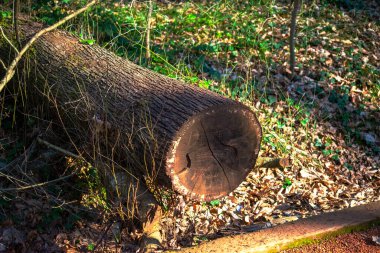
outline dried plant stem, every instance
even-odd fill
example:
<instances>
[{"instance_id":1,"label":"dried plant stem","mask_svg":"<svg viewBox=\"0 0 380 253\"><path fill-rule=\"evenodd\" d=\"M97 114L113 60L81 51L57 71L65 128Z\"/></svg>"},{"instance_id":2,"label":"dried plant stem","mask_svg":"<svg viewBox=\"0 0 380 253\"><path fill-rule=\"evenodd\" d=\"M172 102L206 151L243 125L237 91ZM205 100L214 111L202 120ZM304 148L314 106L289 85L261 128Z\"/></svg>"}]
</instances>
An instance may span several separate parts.
<instances>
[{"instance_id":1,"label":"dried plant stem","mask_svg":"<svg viewBox=\"0 0 380 253\"><path fill-rule=\"evenodd\" d=\"M0 63L2 67L3 67L6 72L7 68L4 62L0 59Z\"/></svg>"},{"instance_id":2,"label":"dried plant stem","mask_svg":"<svg viewBox=\"0 0 380 253\"><path fill-rule=\"evenodd\" d=\"M13 44L8 38L5 34L1 26L0 25L0 30L2 35L4 38L8 43L15 51L16 53L20 53L19 52L16 46L14 45Z\"/></svg>"},{"instance_id":3,"label":"dried plant stem","mask_svg":"<svg viewBox=\"0 0 380 253\"><path fill-rule=\"evenodd\" d=\"M150 46L150 39L151 23L151 19L153 7L153 3L152 0L149 0L149 8L147 20L147 24L146 41L146 59L148 64L150 64L151 59Z\"/></svg>"},{"instance_id":4,"label":"dried plant stem","mask_svg":"<svg viewBox=\"0 0 380 253\"><path fill-rule=\"evenodd\" d=\"M10 188L0 189L0 192L19 191L31 189L38 187L46 186L46 185L58 182L69 178L73 176L78 172L75 170L70 174L53 180L35 184L31 185L14 188ZM83 158L71 152L52 144L38 137L37 138L38 143L42 144L59 152L72 157L79 159L84 160ZM31 147L34 146L32 143Z\"/></svg>"},{"instance_id":5,"label":"dried plant stem","mask_svg":"<svg viewBox=\"0 0 380 253\"><path fill-rule=\"evenodd\" d=\"M61 153L69 156L74 158L83 160L84 159L80 156L73 153L62 148L50 143L46 141L41 139L42 138L37 137L37 139L38 143L46 145L46 146L55 150Z\"/></svg>"},{"instance_id":6,"label":"dried plant stem","mask_svg":"<svg viewBox=\"0 0 380 253\"><path fill-rule=\"evenodd\" d=\"M32 189L38 187L46 186L46 185L58 182L69 178L75 175L77 171L75 171L70 174L66 176L61 177L53 180L44 182L31 185L21 187L13 188L8 188L0 189L0 192L20 191L25 190Z\"/></svg>"},{"instance_id":7,"label":"dried plant stem","mask_svg":"<svg viewBox=\"0 0 380 253\"><path fill-rule=\"evenodd\" d=\"M0 92L3 90L7 83L11 80L15 73L15 70L19 61L21 60L23 56L33 44L33 43L43 35L55 29L63 24L69 20L77 16L85 11L98 2L97 0L93 0L86 5L82 8L67 16L53 25L41 30L33 36L30 40L20 51L11 64L8 68L6 73L3 79L1 80L0 85Z\"/></svg>"}]
</instances>

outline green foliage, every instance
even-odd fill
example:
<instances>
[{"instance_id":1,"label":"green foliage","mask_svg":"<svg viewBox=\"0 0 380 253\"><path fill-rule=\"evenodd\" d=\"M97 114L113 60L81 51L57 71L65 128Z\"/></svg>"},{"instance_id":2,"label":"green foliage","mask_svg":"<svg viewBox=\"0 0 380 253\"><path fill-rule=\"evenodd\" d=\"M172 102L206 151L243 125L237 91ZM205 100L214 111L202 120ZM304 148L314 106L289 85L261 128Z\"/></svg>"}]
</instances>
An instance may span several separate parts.
<instances>
[{"instance_id":1,"label":"green foliage","mask_svg":"<svg viewBox=\"0 0 380 253\"><path fill-rule=\"evenodd\" d=\"M94 251L95 249L95 245L93 243L89 243L91 244L88 244L87 249L89 251Z\"/></svg>"},{"instance_id":2,"label":"green foliage","mask_svg":"<svg viewBox=\"0 0 380 253\"><path fill-rule=\"evenodd\" d=\"M288 186L289 188L292 184L292 182L289 178L285 178L283 182L283 186L282 186L285 190Z\"/></svg>"},{"instance_id":3,"label":"green foliage","mask_svg":"<svg viewBox=\"0 0 380 253\"><path fill-rule=\"evenodd\" d=\"M12 12L8 10L0 10L0 19L1 21L6 20L8 20L12 18Z\"/></svg>"},{"instance_id":4,"label":"green foliage","mask_svg":"<svg viewBox=\"0 0 380 253\"><path fill-rule=\"evenodd\" d=\"M212 200L211 202L210 200L210 205L213 207L221 205L220 204L220 200Z\"/></svg>"},{"instance_id":5,"label":"green foliage","mask_svg":"<svg viewBox=\"0 0 380 253\"><path fill-rule=\"evenodd\" d=\"M73 170L79 170L78 178L80 179L78 182L78 187L80 187L84 193L82 196L82 204L89 207L97 208L101 208L105 210L109 210L110 205L109 204L107 196L107 191L100 177L98 169L86 163L70 161Z\"/></svg>"},{"instance_id":6,"label":"green foliage","mask_svg":"<svg viewBox=\"0 0 380 253\"><path fill-rule=\"evenodd\" d=\"M320 148L324 147L323 146L323 144L319 138L316 138L314 141L314 146Z\"/></svg>"},{"instance_id":7,"label":"green foliage","mask_svg":"<svg viewBox=\"0 0 380 253\"><path fill-rule=\"evenodd\" d=\"M300 121L300 122L302 125L302 126L306 127L309 121L309 118L305 118Z\"/></svg>"},{"instance_id":8,"label":"green foliage","mask_svg":"<svg viewBox=\"0 0 380 253\"><path fill-rule=\"evenodd\" d=\"M344 163L344 167L345 167L349 170L353 170L353 166L346 162Z\"/></svg>"},{"instance_id":9,"label":"green foliage","mask_svg":"<svg viewBox=\"0 0 380 253\"><path fill-rule=\"evenodd\" d=\"M92 45L96 42L95 41L94 39L81 39L79 40L81 44Z\"/></svg>"}]
</instances>

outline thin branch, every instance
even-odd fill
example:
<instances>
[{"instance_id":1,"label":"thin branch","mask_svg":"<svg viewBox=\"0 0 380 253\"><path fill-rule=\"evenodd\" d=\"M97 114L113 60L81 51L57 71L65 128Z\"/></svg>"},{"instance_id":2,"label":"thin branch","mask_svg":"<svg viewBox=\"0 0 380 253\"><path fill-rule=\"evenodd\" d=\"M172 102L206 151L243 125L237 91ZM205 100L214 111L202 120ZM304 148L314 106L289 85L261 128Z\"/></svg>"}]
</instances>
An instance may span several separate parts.
<instances>
[{"instance_id":1,"label":"thin branch","mask_svg":"<svg viewBox=\"0 0 380 253\"><path fill-rule=\"evenodd\" d=\"M4 62L0 59L0 63L6 72L7 68Z\"/></svg>"},{"instance_id":2,"label":"thin branch","mask_svg":"<svg viewBox=\"0 0 380 253\"><path fill-rule=\"evenodd\" d=\"M2 34L2 35L4 38L8 43L16 52L16 53L20 53L19 52L16 46L14 45L13 44L8 38L5 34L2 27L0 25L0 30Z\"/></svg>"},{"instance_id":3,"label":"thin branch","mask_svg":"<svg viewBox=\"0 0 380 253\"><path fill-rule=\"evenodd\" d=\"M292 76L293 78L295 74L295 41L297 21L297 17L302 1L303 0L294 0L293 4L293 8L291 16L290 35L289 39L290 49L290 68Z\"/></svg>"},{"instance_id":4,"label":"thin branch","mask_svg":"<svg viewBox=\"0 0 380 253\"><path fill-rule=\"evenodd\" d=\"M0 192L19 191L31 189L33 188L45 186L49 184L58 182L69 178L73 176L78 172L76 171L75 171L70 174L53 180L35 184L31 185L13 188L10 188L0 189ZM37 139L38 143L43 144L50 148L69 156L79 159L84 160L82 157L64 149L57 146L46 141L41 139L42 138L37 137ZM34 147L33 143L30 147Z\"/></svg>"},{"instance_id":5,"label":"thin branch","mask_svg":"<svg viewBox=\"0 0 380 253\"><path fill-rule=\"evenodd\" d=\"M81 156L75 154L62 148L50 143L46 141L41 139L42 138L37 137L37 139L38 143L46 145L46 146L55 150L63 154L73 157L77 159L84 160Z\"/></svg>"},{"instance_id":6,"label":"thin branch","mask_svg":"<svg viewBox=\"0 0 380 253\"><path fill-rule=\"evenodd\" d=\"M86 5L82 8L67 16L53 25L44 29L43 29L34 35L30 40L21 50L16 57L12 62L7 71L3 79L1 80L0 85L0 92L3 90L7 83L11 80L15 73L15 69L18 63L22 58L23 56L33 44L33 43L43 35L55 29L63 24L69 20L75 17L89 9L90 7L94 5L98 2L97 0L93 0Z\"/></svg>"},{"instance_id":7,"label":"thin branch","mask_svg":"<svg viewBox=\"0 0 380 253\"><path fill-rule=\"evenodd\" d=\"M0 192L18 191L26 190L38 187L41 187L49 184L58 182L69 178L75 175L77 171L74 171L74 172L66 176L58 178L53 180L40 183L39 183L32 185L22 187L12 188L8 188L0 189Z\"/></svg>"}]
</instances>

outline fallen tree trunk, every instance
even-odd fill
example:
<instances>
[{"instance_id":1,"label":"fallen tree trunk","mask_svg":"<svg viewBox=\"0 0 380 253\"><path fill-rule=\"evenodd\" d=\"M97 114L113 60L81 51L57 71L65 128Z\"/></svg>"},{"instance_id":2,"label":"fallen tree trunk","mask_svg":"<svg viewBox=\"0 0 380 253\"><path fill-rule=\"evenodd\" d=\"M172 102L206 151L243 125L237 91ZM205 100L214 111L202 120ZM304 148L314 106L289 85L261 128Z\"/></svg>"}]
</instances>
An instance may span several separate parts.
<instances>
[{"instance_id":1,"label":"fallen tree trunk","mask_svg":"<svg viewBox=\"0 0 380 253\"><path fill-rule=\"evenodd\" d=\"M108 157L133 172L142 175L148 180L172 187L176 191L190 198L207 201L224 196L235 189L253 168L259 151L261 138L261 127L253 112L248 107L217 94L164 76L138 66L96 45L84 45L76 38L64 31L53 31L37 40L30 55L30 62L33 67L29 74L36 80L33 84L41 94L47 97L59 114L59 119L66 124L66 132L74 131L94 148L87 153L94 159ZM41 24L21 19L19 25L20 35L25 41L42 28ZM0 58L8 63L9 47L2 37L0 43ZM11 38L12 29L6 29Z\"/></svg>"}]
</instances>

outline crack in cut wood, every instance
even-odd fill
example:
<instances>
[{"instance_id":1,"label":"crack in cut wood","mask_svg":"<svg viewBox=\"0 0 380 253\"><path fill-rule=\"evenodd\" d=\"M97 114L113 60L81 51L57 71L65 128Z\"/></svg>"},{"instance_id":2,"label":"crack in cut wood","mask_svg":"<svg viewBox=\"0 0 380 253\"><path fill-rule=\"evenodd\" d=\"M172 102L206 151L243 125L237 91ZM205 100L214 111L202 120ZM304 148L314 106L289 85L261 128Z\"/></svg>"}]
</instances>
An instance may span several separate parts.
<instances>
[{"instance_id":1,"label":"crack in cut wood","mask_svg":"<svg viewBox=\"0 0 380 253\"><path fill-rule=\"evenodd\" d=\"M212 156L216 161L222 170L225 177L227 181L229 188L231 191L233 190L231 186L230 182L228 178L224 168L220 161L219 160L215 155L212 149L211 148L207 134L203 125L202 121L200 121L200 124L203 130L206 140L207 144Z\"/></svg>"},{"instance_id":2,"label":"crack in cut wood","mask_svg":"<svg viewBox=\"0 0 380 253\"><path fill-rule=\"evenodd\" d=\"M187 166L185 167L190 168L191 166L191 160L188 152L186 155L187 162Z\"/></svg>"}]
</instances>

